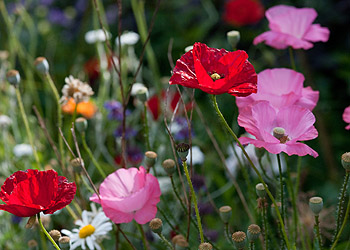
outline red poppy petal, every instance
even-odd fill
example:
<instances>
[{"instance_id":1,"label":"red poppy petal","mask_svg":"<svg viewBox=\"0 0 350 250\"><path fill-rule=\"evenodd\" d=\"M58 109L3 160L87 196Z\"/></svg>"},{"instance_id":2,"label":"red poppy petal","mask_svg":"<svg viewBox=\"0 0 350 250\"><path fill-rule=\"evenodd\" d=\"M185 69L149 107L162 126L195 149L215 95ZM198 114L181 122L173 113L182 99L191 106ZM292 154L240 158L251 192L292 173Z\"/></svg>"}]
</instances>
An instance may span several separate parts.
<instances>
[{"instance_id":1,"label":"red poppy petal","mask_svg":"<svg viewBox=\"0 0 350 250\"><path fill-rule=\"evenodd\" d=\"M17 205L10 205L0 204L0 210L3 210L11 213L17 216L22 217L30 217L37 214L41 212L43 210L36 208L32 208L27 206Z\"/></svg>"}]
</instances>

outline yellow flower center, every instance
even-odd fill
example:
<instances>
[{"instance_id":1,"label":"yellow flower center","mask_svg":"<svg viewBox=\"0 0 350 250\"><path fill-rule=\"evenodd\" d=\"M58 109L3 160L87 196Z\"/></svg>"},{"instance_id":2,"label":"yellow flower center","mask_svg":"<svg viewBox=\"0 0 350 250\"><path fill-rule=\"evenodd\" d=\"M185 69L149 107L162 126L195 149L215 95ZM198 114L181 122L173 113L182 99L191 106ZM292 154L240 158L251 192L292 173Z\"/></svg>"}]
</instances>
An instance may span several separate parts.
<instances>
[{"instance_id":1,"label":"yellow flower center","mask_svg":"<svg viewBox=\"0 0 350 250\"><path fill-rule=\"evenodd\" d=\"M213 79L211 80L215 80L214 81L221 79L221 77L218 73L214 73L209 76Z\"/></svg>"},{"instance_id":2,"label":"yellow flower center","mask_svg":"<svg viewBox=\"0 0 350 250\"><path fill-rule=\"evenodd\" d=\"M79 233L79 237L81 238L85 238L93 234L95 230L95 226L94 228L90 223L89 225L87 225L80 229Z\"/></svg>"}]
</instances>

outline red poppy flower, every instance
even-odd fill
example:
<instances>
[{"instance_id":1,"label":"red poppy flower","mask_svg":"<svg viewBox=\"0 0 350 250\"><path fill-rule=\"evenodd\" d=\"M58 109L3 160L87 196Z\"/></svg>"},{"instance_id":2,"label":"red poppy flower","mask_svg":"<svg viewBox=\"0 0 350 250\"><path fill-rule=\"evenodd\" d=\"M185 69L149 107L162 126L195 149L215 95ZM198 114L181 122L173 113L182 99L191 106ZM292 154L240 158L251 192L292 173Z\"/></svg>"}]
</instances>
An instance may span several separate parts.
<instances>
[{"instance_id":1,"label":"red poppy flower","mask_svg":"<svg viewBox=\"0 0 350 250\"><path fill-rule=\"evenodd\" d=\"M69 183L67 179L62 176L58 176L57 172L53 170L41 171L29 169L25 171L18 171L7 178L1 188L0 194L0 198L5 204L0 204L0 210L4 210L20 217L30 217L44 211L45 214L51 214L58 210L62 209L72 201L76 192L76 187L75 183Z\"/></svg>"},{"instance_id":2,"label":"red poppy flower","mask_svg":"<svg viewBox=\"0 0 350 250\"><path fill-rule=\"evenodd\" d=\"M246 96L257 92L257 76L253 66L249 62L247 53L241 50L229 52L224 49L211 48L201 43L195 43L192 50L184 54L181 58L177 60L176 65L173 71L173 75L170 79L169 84L179 84L185 87L200 89L205 92L216 95L226 93L236 96Z\"/></svg>"},{"instance_id":3,"label":"red poppy flower","mask_svg":"<svg viewBox=\"0 0 350 250\"><path fill-rule=\"evenodd\" d=\"M225 10L223 18L226 22L235 26L242 26L256 23L261 20L264 16L264 8L260 1L256 0L232 0L225 3Z\"/></svg>"}]
</instances>

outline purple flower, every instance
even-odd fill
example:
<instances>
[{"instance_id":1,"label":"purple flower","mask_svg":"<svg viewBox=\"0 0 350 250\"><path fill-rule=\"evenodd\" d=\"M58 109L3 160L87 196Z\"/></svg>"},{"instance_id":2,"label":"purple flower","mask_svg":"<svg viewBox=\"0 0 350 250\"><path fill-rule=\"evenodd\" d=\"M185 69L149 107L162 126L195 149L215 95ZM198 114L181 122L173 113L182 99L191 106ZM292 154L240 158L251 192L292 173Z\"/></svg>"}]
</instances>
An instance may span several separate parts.
<instances>
[{"instance_id":1,"label":"purple flower","mask_svg":"<svg viewBox=\"0 0 350 250\"><path fill-rule=\"evenodd\" d=\"M134 129L130 127L127 127L125 131L125 139L129 139L137 135L137 131ZM116 137L122 137L122 133L123 131L122 126L120 126L115 130L114 135Z\"/></svg>"},{"instance_id":2,"label":"purple flower","mask_svg":"<svg viewBox=\"0 0 350 250\"><path fill-rule=\"evenodd\" d=\"M51 23L59 25L66 27L67 27L71 24L71 20L69 20L65 14L61 9L57 8L53 8L49 10L48 18Z\"/></svg>"},{"instance_id":3,"label":"purple flower","mask_svg":"<svg viewBox=\"0 0 350 250\"><path fill-rule=\"evenodd\" d=\"M117 101L107 101L109 102L105 102L104 107L109 111L108 115L108 119L113 120L122 121L123 119L123 107L121 103ZM130 114L130 112L128 109L126 112L126 115Z\"/></svg>"},{"instance_id":4,"label":"purple flower","mask_svg":"<svg viewBox=\"0 0 350 250\"><path fill-rule=\"evenodd\" d=\"M174 138L179 141L183 141L189 138L189 134L187 121L185 117L177 117L171 125L171 131L174 135ZM193 130L191 130L191 135L194 136Z\"/></svg>"}]
</instances>

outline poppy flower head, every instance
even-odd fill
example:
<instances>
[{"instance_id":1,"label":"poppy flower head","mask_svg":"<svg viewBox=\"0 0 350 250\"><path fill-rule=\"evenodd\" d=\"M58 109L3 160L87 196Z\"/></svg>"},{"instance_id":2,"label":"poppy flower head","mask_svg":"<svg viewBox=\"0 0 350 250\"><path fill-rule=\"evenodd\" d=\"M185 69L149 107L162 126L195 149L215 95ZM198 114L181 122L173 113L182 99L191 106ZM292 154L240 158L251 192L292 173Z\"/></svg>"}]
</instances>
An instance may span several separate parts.
<instances>
[{"instance_id":1,"label":"poppy flower head","mask_svg":"<svg viewBox=\"0 0 350 250\"><path fill-rule=\"evenodd\" d=\"M1 188L0 195L0 199L6 204L0 204L0 210L4 210L20 217L30 217L44 211L45 214L51 214L63 208L67 205L70 204L74 197L76 191L76 187L75 183L69 183L65 177L58 175L56 171L52 170L42 171L29 169L25 171L18 171L7 178Z\"/></svg>"},{"instance_id":2,"label":"poppy flower head","mask_svg":"<svg viewBox=\"0 0 350 250\"><path fill-rule=\"evenodd\" d=\"M350 130L350 110L350 106L348 107L344 110L343 116L342 114L343 120L347 123L349 123L345 128L346 130Z\"/></svg>"},{"instance_id":3,"label":"poppy flower head","mask_svg":"<svg viewBox=\"0 0 350 250\"><path fill-rule=\"evenodd\" d=\"M193 49L184 54L176 63L172 76L170 79L169 84L178 84L190 88L197 88L207 93L216 95L226 93L236 96L247 96L252 93L256 93L257 89L257 76L253 67L248 61L248 56L245 51L238 50L240 51L229 52L224 49L211 48L204 44L200 43L195 43Z\"/></svg>"}]
</instances>

